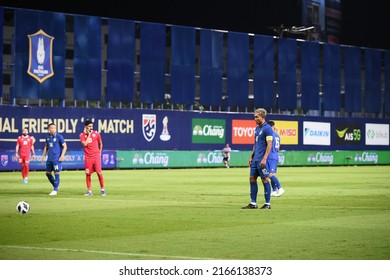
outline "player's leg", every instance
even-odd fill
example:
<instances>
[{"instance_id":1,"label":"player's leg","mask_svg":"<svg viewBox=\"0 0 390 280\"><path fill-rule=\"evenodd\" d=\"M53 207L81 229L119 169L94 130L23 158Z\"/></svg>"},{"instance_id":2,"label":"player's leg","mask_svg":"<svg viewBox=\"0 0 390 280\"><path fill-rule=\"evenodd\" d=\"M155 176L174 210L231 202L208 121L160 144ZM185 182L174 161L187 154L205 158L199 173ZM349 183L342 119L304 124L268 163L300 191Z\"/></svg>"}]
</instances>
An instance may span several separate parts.
<instances>
[{"instance_id":1,"label":"player's leg","mask_svg":"<svg viewBox=\"0 0 390 280\"><path fill-rule=\"evenodd\" d=\"M21 167L21 173L23 181L24 184L25 182L25 169L24 158L21 156L19 156L19 160L18 161Z\"/></svg>"},{"instance_id":2,"label":"player's leg","mask_svg":"<svg viewBox=\"0 0 390 280\"><path fill-rule=\"evenodd\" d=\"M272 185L272 190L275 191L276 191L281 188L281 186L280 182L277 177L275 173L271 173L274 175L270 176L270 178Z\"/></svg>"},{"instance_id":3,"label":"player's leg","mask_svg":"<svg viewBox=\"0 0 390 280\"><path fill-rule=\"evenodd\" d=\"M269 168L269 177L272 188L271 196L278 196L278 190L280 187L280 183L276 175L277 169L277 162L279 162L275 159L270 159L266 162L268 162Z\"/></svg>"},{"instance_id":4,"label":"player's leg","mask_svg":"<svg viewBox=\"0 0 390 280\"><path fill-rule=\"evenodd\" d=\"M271 182L276 188L276 196L278 197L282 195L285 191L282 187L280 182L276 175L277 171L277 165L278 161L276 160L272 160L272 162L270 162L270 167L273 173L273 175L271 178L270 176Z\"/></svg>"},{"instance_id":5,"label":"player's leg","mask_svg":"<svg viewBox=\"0 0 390 280\"><path fill-rule=\"evenodd\" d=\"M55 177L54 184L54 190L57 191L58 191L60 184L60 173L62 170L62 162L56 162L54 165L54 179Z\"/></svg>"},{"instance_id":6,"label":"player's leg","mask_svg":"<svg viewBox=\"0 0 390 280\"><path fill-rule=\"evenodd\" d=\"M49 181L53 187L54 189L54 182L55 180L52 174L52 173L47 171L46 174L47 177Z\"/></svg>"},{"instance_id":7,"label":"player's leg","mask_svg":"<svg viewBox=\"0 0 390 280\"><path fill-rule=\"evenodd\" d=\"M270 173L270 177L268 178L270 178L271 188L272 188L271 197L276 197L277 195L277 191L278 189L273 179L274 175L275 175L274 173Z\"/></svg>"},{"instance_id":8,"label":"player's leg","mask_svg":"<svg viewBox=\"0 0 390 280\"><path fill-rule=\"evenodd\" d=\"M250 167L250 174L249 178L250 188L250 196L251 202L246 206L242 207L242 209L256 209L258 208L257 204L258 186L257 179L259 175L259 169L260 163L258 162L252 162L251 166Z\"/></svg>"},{"instance_id":9,"label":"player's leg","mask_svg":"<svg viewBox=\"0 0 390 280\"><path fill-rule=\"evenodd\" d=\"M54 182L55 180L52 174L52 171L54 171L54 169L53 165L51 161L47 161L46 164L46 175L49 181L54 188Z\"/></svg>"},{"instance_id":10,"label":"player's leg","mask_svg":"<svg viewBox=\"0 0 390 280\"><path fill-rule=\"evenodd\" d=\"M30 158L28 157L26 157L24 163L24 183L27 184L28 182L29 168Z\"/></svg>"},{"instance_id":11,"label":"player's leg","mask_svg":"<svg viewBox=\"0 0 390 280\"><path fill-rule=\"evenodd\" d=\"M100 158L101 157L97 158L96 157L94 167L98 177L101 191L101 195L104 196L106 195L105 188L104 179L102 171L101 162Z\"/></svg>"},{"instance_id":12,"label":"player's leg","mask_svg":"<svg viewBox=\"0 0 390 280\"><path fill-rule=\"evenodd\" d=\"M269 173L268 171L270 167L269 165L269 161L267 161L266 166L265 168L260 170L260 175L264 189L264 193L265 203L260 209L271 209L271 203L270 205L271 197L271 186L269 177Z\"/></svg>"},{"instance_id":13,"label":"player's leg","mask_svg":"<svg viewBox=\"0 0 390 280\"><path fill-rule=\"evenodd\" d=\"M53 196L57 195L57 191L54 190L55 184L55 179L52 173L54 170L54 166L53 162L49 161L47 161L46 164L46 175L53 188L53 190L48 194L52 196Z\"/></svg>"},{"instance_id":14,"label":"player's leg","mask_svg":"<svg viewBox=\"0 0 390 280\"><path fill-rule=\"evenodd\" d=\"M92 194L92 189L91 176L94 170L93 163L89 158L85 158L85 169L86 181L87 191L85 194L85 196L91 196Z\"/></svg>"}]
</instances>

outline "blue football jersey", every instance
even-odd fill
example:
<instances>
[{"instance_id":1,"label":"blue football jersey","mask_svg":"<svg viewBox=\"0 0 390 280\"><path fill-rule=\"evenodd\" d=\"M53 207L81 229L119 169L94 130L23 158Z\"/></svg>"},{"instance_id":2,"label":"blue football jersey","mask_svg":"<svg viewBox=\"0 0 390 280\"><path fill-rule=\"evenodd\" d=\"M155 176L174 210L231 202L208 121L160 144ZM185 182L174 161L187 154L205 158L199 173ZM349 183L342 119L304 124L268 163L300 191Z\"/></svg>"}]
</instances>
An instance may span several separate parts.
<instances>
[{"instance_id":1,"label":"blue football jersey","mask_svg":"<svg viewBox=\"0 0 390 280\"><path fill-rule=\"evenodd\" d=\"M273 134L273 130L271 126L266 122L264 122L261 126L257 126L255 130L254 154L253 161L260 161L262 160L266 150L267 146L267 138L272 140Z\"/></svg>"}]
</instances>

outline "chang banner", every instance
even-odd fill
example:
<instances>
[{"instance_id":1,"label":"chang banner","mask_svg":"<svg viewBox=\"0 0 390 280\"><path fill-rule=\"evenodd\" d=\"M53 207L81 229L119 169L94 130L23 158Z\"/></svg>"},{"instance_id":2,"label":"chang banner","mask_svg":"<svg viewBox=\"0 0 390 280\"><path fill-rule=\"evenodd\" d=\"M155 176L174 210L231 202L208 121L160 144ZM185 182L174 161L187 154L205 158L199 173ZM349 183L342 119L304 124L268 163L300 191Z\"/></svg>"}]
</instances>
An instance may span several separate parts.
<instances>
[{"instance_id":1,"label":"chang banner","mask_svg":"<svg viewBox=\"0 0 390 280\"><path fill-rule=\"evenodd\" d=\"M147 151L137 150L135 151L117 151L117 167L120 168L183 168L212 167L220 167L225 168L225 164L223 162L223 156L221 151ZM230 167L247 167L251 151L232 151L231 154Z\"/></svg>"},{"instance_id":2,"label":"chang banner","mask_svg":"<svg viewBox=\"0 0 390 280\"><path fill-rule=\"evenodd\" d=\"M215 144L219 143L224 145L225 141L226 121L219 119L207 119L193 118L192 121L192 143L196 143Z\"/></svg>"},{"instance_id":3,"label":"chang banner","mask_svg":"<svg viewBox=\"0 0 390 280\"><path fill-rule=\"evenodd\" d=\"M279 152L279 166L323 166L346 165L386 165L390 164L390 151L352 151L284 151Z\"/></svg>"}]
</instances>

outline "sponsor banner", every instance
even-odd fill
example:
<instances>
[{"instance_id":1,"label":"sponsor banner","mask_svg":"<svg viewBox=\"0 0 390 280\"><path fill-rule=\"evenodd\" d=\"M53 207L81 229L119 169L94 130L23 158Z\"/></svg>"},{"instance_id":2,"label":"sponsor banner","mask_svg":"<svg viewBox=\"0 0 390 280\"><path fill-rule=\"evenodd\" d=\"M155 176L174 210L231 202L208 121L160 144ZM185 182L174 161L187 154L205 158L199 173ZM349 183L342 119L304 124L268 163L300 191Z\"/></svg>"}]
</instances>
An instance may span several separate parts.
<instances>
[{"instance_id":1,"label":"sponsor banner","mask_svg":"<svg viewBox=\"0 0 390 280\"><path fill-rule=\"evenodd\" d=\"M42 150L47 132L48 123L54 122L57 126L57 132L63 135L68 145L68 150L82 151L79 135L84 129L84 121L88 118L94 122L94 129L102 135L104 148L108 150L153 150L157 151L166 150L180 151L197 150L222 150L226 143L230 143L233 150L252 150L254 141L253 130L255 124L252 113L237 113L232 114L209 112L192 112L172 110L90 108L83 108L11 106L0 105L0 151L15 151L16 140L21 134L23 128L27 128L30 135L36 137L35 150ZM274 118L270 113L269 120L275 120L281 140L282 149L287 150L389 150L389 120L375 120L377 124L366 124L367 119L352 119L291 116L278 116ZM332 123L331 132L328 123ZM336 130L340 132L341 138L337 134ZM314 122L320 119L322 122Z\"/></svg>"},{"instance_id":2,"label":"sponsor banner","mask_svg":"<svg viewBox=\"0 0 390 280\"><path fill-rule=\"evenodd\" d=\"M254 144L254 131L256 126L256 122L253 120L241 120L233 119L232 122L232 139L231 143L234 144Z\"/></svg>"},{"instance_id":3,"label":"sponsor banner","mask_svg":"<svg viewBox=\"0 0 390 280\"><path fill-rule=\"evenodd\" d=\"M225 141L226 121L222 119L207 119L193 118L192 121L192 143L198 143L215 144L219 143L224 145Z\"/></svg>"},{"instance_id":4,"label":"sponsor banner","mask_svg":"<svg viewBox=\"0 0 390 280\"><path fill-rule=\"evenodd\" d=\"M252 120L232 120L232 144L252 144L253 146L254 140L254 130L257 124ZM284 145L298 145L298 121L289 121L277 120L271 119L275 122L276 130L279 135L281 139L281 143Z\"/></svg>"},{"instance_id":5,"label":"sponsor banner","mask_svg":"<svg viewBox=\"0 0 390 280\"><path fill-rule=\"evenodd\" d=\"M118 168L163 168L186 167L225 167L223 160L223 156L221 151L118 151L117 154ZM231 151L230 167L241 167L248 166L248 160L251 154L251 151Z\"/></svg>"},{"instance_id":6,"label":"sponsor banner","mask_svg":"<svg viewBox=\"0 0 390 280\"><path fill-rule=\"evenodd\" d=\"M81 151L67 151L62 165L63 170L80 169L84 169L84 153ZM15 152L0 152L1 163L0 164L0 171L15 170L20 170L21 167L15 155ZM102 155L102 169L111 169L116 167L116 152L103 150ZM42 164L41 160L42 156L42 151L36 151L35 156L32 156L30 162L30 170L45 170L46 159Z\"/></svg>"},{"instance_id":7,"label":"sponsor banner","mask_svg":"<svg viewBox=\"0 0 390 280\"><path fill-rule=\"evenodd\" d=\"M360 125L356 123L337 123L334 132L336 144L343 145L358 145L361 143L362 139L362 130Z\"/></svg>"},{"instance_id":8,"label":"sponsor banner","mask_svg":"<svg viewBox=\"0 0 390 280\"><path fill-rule=\"evenodd\" d=\"M326 122L312 122L304 121L303 124L303 144L306 145L321 145L330 146L331 140L331 138L330 123Z\"/></svg>"},{"instance_id":9,"label":"sponsor banner","mask_svg":"<svg viewBox=\"0 0 390 280\"><path fill-rule=\"evenodd\" d=\"M102 169L125 168L140 169L171 168L221 167L225 168L223 161L223 156L221 151L211 151L207 150L197 151L146 151L142 150L128 151L112 151L104 150L102 154ZM345 165L390 165L390 151L280 151L278 166L322 166ZM63 170L84 169L84 156L82 152L76 151L67 151L63 166ZM0 152L1 163L0 164L0 171L20 170L20 166L15 156L14 152ZM251 151L244 151L232 150L231 155L230 167L247 167ZM30 170L45 170L45 164L40 162L42 153L38 151L35 156L31 158Z\"/></svg>"},{"instance_id":10,"label":"sponsor banner","mask_svg":"<svg viewBox=\"0 0 390 280\"><path fill-rule=\"evenodd\" d=\"M298 121L292 121L274 120L276 129L276 131L279 135L281 139L281 145L297 145L298 143Z\"/></svg>"},{"instance_id":11,"label":"sponsor banner","mask_svg":"<svg viewBox=\"0 0 390 280\"><path fill-rule=\"evenodd\" d=\"M390 151L280 151L279 154L279 166L320 166L327 165L325 166L338 165L385 165L390 164Z\"/></svg>"},{"instance_id":12,"label":"sponsor banner","mask_svg":"<svg viewBox=\"0 0 390 280\"><path fill-rule=\"evenodd\" d=\"M366 123L365 126L365 135L366 133L365 141L366 139L365 144L368 145L389 145L389 124L384 124Z\"/></svg>"}]
</instances>

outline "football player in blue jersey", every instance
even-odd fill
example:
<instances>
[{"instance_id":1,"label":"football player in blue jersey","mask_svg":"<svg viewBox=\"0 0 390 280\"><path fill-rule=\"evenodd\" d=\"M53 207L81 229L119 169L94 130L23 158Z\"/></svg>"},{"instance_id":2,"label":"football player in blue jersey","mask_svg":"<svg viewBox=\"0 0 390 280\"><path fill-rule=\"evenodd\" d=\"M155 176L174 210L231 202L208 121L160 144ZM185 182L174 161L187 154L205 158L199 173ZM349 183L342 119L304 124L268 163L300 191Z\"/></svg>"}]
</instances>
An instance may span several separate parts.
<instances>
[{"instance_id":1,"label":"football player in blue jersey","mask_svg":"<svg viewBox=\"0 0 390 280\"><path fill-rule=\"evenodd\" d=\"M273 131L270 125L266 121L267 111L263 108L259 108L255 110L254 116L257 126L255 129L255 134L253 150L249 160L250 172L249 182L250 184L250 196L251 202L247 206L241 207L244 209L257 209L258 207L257 203L258 185L257 180L259 176L261 178L264 189L265 204L259 209L271 209L270 199L271 201L271 185L269 181L269 167L270 169L268 158L272 148Z\"/></svg>"},{"instance_id":2,"label":"football player in blue jersey","mask_svg":"<svg viewBox=\"0 0 390 280\"><path fill-rule=\"evenodd\" d=\"M62 135L56 132L56 126L54 123L50 123L48 126L49 133L47 134L44 148L41 160L42 163L47 154L46 167L46 175L53 187L52 191L49 195L53 196L57 195L60 183L60 173L62 169L62 164L67 149L67 145ZM53 177L52 172L55 172Z\"/></svg>"},{"instance_id":3,"label":"football player in blue jersey","mask_svg":"<svg viewBox=\"0 0 390 280\"><path fill-rule=\"evenodd\" d=\"M284 189L282 188L280 183L277 177L276 176L277 168L279 157L278 155L280 147L280 137L276 130L275 122L271 120L272 121L268 121L268 124L272 127L273 131L273 140L271 152L268 158L268 159L270 166L269 172L269 176L271 183L272 189L271 196L279 197L280 196L284 193Z\"/></svg>"}]
</instances>

